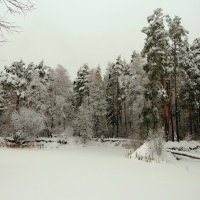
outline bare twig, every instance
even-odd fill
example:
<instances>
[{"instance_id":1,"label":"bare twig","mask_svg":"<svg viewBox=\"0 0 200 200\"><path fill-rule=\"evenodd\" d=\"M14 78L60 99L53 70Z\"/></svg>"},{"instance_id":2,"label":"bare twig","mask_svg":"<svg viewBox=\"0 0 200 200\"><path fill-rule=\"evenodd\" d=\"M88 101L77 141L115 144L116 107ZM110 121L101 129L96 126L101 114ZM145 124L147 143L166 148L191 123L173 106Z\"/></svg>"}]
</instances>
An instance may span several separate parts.
<instances>
[{"instance_id":1,"label":"bare twig","mask_svg":"<svg viewBox=\"0 0 200 200\"><path fill-rule=\"evenodd\" d=\"M32 3L28 0L0 0L0 2L2 5L2 6L6 7L8 11L12 14L20 14L24 13L23 14L27 12L32 10L34 7L33 3Z\"/></svg>"},{"instance_id":2,"label":"bare twig","mask_svg":"<svg viewBox=\"0 0 200 200\"><path fill-rule=\"evenodd\" d=\"M12 33L13 31L17 32L17 28L20 28L18 26L12 25L12 23L2 20L0 20L0 32L4 31L2 30L9 32L11 31Z\"/></svg>"},{"instance_id":3,"label":"bare twig","mask_svg":"<svg viewBox=\"0 0 200 200\"><path fill-rule=\"evenodd\" d=\"M6 13L9 14L13 15L16 14L24 14L34 9L34 5L28 0L0 0L0 5L6 9ZM18 26L13 25L13 23L9 22L6 19L5 21L5 16L0 16L0 32L2 33L3 31L10 32L18 32Z\"/></svg>"}]
</instances>

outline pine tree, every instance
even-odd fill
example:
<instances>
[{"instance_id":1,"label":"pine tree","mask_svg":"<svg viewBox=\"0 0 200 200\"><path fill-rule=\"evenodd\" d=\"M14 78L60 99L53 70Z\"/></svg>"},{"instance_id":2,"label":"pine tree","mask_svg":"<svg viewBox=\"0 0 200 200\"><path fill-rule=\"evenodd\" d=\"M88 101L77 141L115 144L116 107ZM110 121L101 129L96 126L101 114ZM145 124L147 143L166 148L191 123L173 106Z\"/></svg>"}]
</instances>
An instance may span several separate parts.
<instances>
[{"instance_id":1,"label":"pine tree","mask_svg":"<svg viewBox=\"0 0 200 200\"><path fill-rule=\"evenodd\" d=\"M120 77L126 69L126 66L124 62L122 61L120 55L115 62L108 65L107 73L105 78L106 86L106 99L108 107L107 108L107 121L111 134L112 138L116 132L116 137L118 137L121 133L122 135L122 92L120 89L120 81L119 83Z\"/></svg>"},{"instance_id":2,"label":"pine tree","mask_svg":"<svg viewBox=\"0 0 200 200\"><path fill-rule=\"evenodd\" d=\"M84 64L78 71L76 80L75 80L73 84L74 97L74 105L75 109L78 109L79 106L81 106L86 97L90 96L89 95L88 82L89 72L89 68L87 64Z\"/></svg>"},{"instance_id":3,"label":"pine tree","mask_svg":"<svg viewBox=\"0 0 200 200\"><path fill-rule=\"evenodd\" d=\"M24 98L24 92L26 91L27 85L27 67L26 69L25 64L22 60L18 62L14 62L10 67L5 66L4 70L1 75L1 83L3 87L3 90L7 91L7 98L13 98L13 94L15 98L14 99L16 107L16 110L19 110L21 100Z\"/></svg>"},{"instance_id":4,"label":"pine tree","mask_svg":"<svg viewBox=\"0 0 200 200\"><path fill-rule=\"evenodd\" d=\"M169 42L168 33L165 29L164 20L164 16L161 9L156 9L153 14L147 18L149 26L143 28L142 32L146 34L145 44L142 53L144 57L146 55L147 63L144 67L145 72L148 76L149 81L145 88L145 101L143 110L142 115L143 113L143 124L147 131L150 129L156 129L163 124L161 116L163 116L164 122L165 132L166 138L168 140L169 128L168 96L167 91L168 67L168 56ZM163 110L163 115L161 115L160 110Z\"/></svg>"},{"instance_id":5,"label":"pine tree","mask_svg":"<svg viewBox=\"0 0 200 200\"><path fill-rule=\"evenodd\" d=\"M196 73L195 77L197 85L196 88L197 86L198 95L197 93L198 105L198 128L200 131L200 38L196 38L193 42L193 45L192 43L191 49L194 61L196 68Z\"/></svg>"},{"instance_id":6,"label":"pine tree","mask_svg":"<svg viewBox=\"0 0 200 200\"><path fill-rule=\"evenodd\" d=\"M194 62L193 57L190 50L189 44L185 40L185 44L181 49L181 56L179 60L179 67L181 68L182 76L182 83L180 89L180 106L183 110L187 110L188 111L189 121L189 132L191 136L193 133L193 118L192 116L196 106L197 101L196 100L197 95L196 94L196 85L194 77L195 75L195 66Z\"/></svg>"},{"instance_id":7,"label":"pine tree","mask_svg":"<svg viewBox=\"0 0 200 200\"><path fill-rule=\"evenodd\" d=\"M34 65L32 62L28 67L28 78L29 80L26 92L25 93L25 105L34 109L37 111L45 112L45 111L47 107L46 103L47 103L48 96L49 70L48 72L49 68L48 67L43 65L43 62L42 62L38 65Z\"/></svg>"},{"instance_id":8,"label":"pine tree","mask_svg":"<svg viewBox=\"0 0 200 200\"><path fill-rule=\"evenodd\" d=\"M105 78L106 90L106 94L107 108L107 112L106 117L108 125L110 135L112 138L114 135L114 134L116 127L117 122L115 112L115 106L114 89L116 88L115 85L115 81L112 76L113 72L113 65L111 64L108 65L107 73Z\"/></svg>"},{"instance_id":9,"label":"pine tree","mask_svg":"<svg viewBox=\"0 0 200 200\"><path fill-rule=\"evenodd\" d=\"M179 56L182 56L179 53L183 43L184 39L188 33L181 24L181 18L177 16L174 17L174 19L171 19L168 15L167 20L169 28L169 36L172 42L172 53L173 57L174 75L174 85L175 111L176 125L176 129L177 141L181 140L180 139L179 130L179 118L178 101L178 96L177 75L177 71L179 67Z\"/></svg>"},{"instance_id":10,"label":"pine tree","mask_svg":"<svg viewBox=\"0 0 200 200\"><path fill-rule=\"evenodd\" d=\"M91 70L90 73L88 87L89 85L89 95L90 109L90 113L92 122L92 126L93 134L94 135L98 137L102 136L107 136L107 132L106 113L106 107L107 107L105 95L105 88L104 83L101 76L101 70L99 66L98 68L94 69Z\"/></svg>"}]
</instances>

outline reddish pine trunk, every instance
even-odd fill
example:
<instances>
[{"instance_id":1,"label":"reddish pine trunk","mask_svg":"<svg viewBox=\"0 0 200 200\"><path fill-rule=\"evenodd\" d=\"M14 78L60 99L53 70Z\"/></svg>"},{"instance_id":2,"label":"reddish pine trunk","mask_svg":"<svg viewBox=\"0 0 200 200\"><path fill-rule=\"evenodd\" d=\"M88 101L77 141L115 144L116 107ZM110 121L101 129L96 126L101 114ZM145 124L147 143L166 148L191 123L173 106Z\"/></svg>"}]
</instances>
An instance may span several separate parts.
<instances>
[{"instance_id":1,"label":"reddish pine trunk","mask_svg":"<svg viewBox=\"0 0 200 200\"><path fill-rule=\"evenodd\" d=\"M174 125L173 118L172 113L170 119L171 117L171 124L172 138L173 143L175 141L174 134Z\"/></svg>"}]
</instances>

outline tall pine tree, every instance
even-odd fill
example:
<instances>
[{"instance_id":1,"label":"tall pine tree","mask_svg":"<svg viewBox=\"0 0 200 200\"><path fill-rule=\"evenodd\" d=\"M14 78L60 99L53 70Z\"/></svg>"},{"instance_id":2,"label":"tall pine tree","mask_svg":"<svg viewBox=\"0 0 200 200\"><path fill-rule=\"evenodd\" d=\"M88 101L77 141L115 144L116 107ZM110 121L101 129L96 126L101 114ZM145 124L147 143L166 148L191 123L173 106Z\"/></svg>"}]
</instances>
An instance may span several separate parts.
<instances>
[{"instance_id":1,"label":"tall pine tree","mask_svg":"<svg viewBox=\"0 0 200 200\"><path fill-rule=\"evenodd\" d=\"M164 124L165 130L166 139L168 139L169 129L168 95L167 93L168 67L168 58L169 40L168 33L165 28L164 21L164 16L161 9L156 9L153 14L147 18L149 26L143 28L142 32L146 34L145 44L142 53L147 59L147 64L143 67L148 76L149 81L146 85L145 98L145 102L142 114L143 114L143 124L146 128L148 132L149 129L156 129Z\"/></svg>"}]
</instances>

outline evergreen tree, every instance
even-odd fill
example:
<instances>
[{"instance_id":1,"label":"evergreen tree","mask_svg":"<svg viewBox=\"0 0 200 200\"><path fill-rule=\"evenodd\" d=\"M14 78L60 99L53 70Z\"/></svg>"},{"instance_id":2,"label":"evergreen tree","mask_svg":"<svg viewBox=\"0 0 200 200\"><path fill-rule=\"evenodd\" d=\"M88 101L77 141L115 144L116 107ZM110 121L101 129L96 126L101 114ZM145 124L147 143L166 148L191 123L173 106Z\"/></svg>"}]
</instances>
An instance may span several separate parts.
<instances>
[{"instance_id":1,"label":"evergreen tree","mask_svg":"<svg viewBox=\"0 0 200 200\"><path fill-rule=\"evenodd\" d=\"M127 116L129 134L138 134L141 132L140 127L141 120L140 118L140 114L142 111L141 109L144 103L144 84L146 84L146 79L145 73L143 69L143 67L145 63L143 58L141 58L140 54L139 54L134 51L132 55L131 62L129 65L129 73L123 76L125 80L126 81L122 81L123 85L125 85L124 89L123 89L125 96L123 103L124 105L124 115Z\"/></svg>"},{"instance_id":2,"label":"evergreen tree","mask_svg":"<svg viewBox=\"0 0 200 200\"><path fill-rule=\"evenodd\" d=\"M43 114L44 118L44 121L46 129L44 132L44 135L49 137L52 136L52 112L53 108L51 99L52 93L51 95L50 80L50 69L48 66L44 65L43 61L36 65L35 66L32 62L28 67L28 80L29 80L26 92L25 93L25 106L34 110L39 113Z\"/></svg>"},{"instance_id":3,"label":"evergreen tree","mask_svg":"<svg viewBox=\"0 0 200 200\"><path fill-rule=\"evenodd\" d=\"M195 79L197 84L196 88L197 86L198 95L197 93L198 105L198 131L200 131L200 38L196 38L193 42L192 47L191 45L191 49L194 61L196 68L195 72L196 70Z\"/></svg>"},{"instance_id":4,"label":"evergreen tree","mask_svg":"<svg viewBox=\"0 0 200 200\"><path fill-rule=\"evenodd\" d=\"M74 106L76 110L79 106L81 106L86 97L90 96L89 95L88 81L89 73L89 68L87 64L85 64L78 70L77 75L77 77L73 84L74 97Z\"/></svg>"},{"instance_id":5,"label":"evergreen tree","mask_svg":"<svg viewBox=\"0 0 200 200\"><path fill-rule=\"evenodd\" d=\"M101 70L99 66L98 68L94 69L93 68L90 72L89 81L89 95L90 109L90 113L92 121L92 129L95 136L99 137L102 135L106 136L107 134L106 112L106 107L107 107L105 95L105 88L104 83L101 76Z\"/></svg>"},{"instance_id":6,"label":"evergreen tree","mask_svg":"<svg viewBox=\"0 0 200 200\"><path fill-rule=\"evenodd\" d=\"M167 15L167 20L169 28L169 36L171 40L172 44L171 48L172 48L173 63L174 69L173 67L174 73L174 87L175 109L176 125L176 129L177 141L181 140L180 139L179 130L179 120L178 99L178 95L177 76L177 71L180 66L179 62L181 54L182 42L183 44L184 39L188 33L181 24L181 18L177 16L176 16L172 19L168 16Z\"/></svg>"},{"instance_id":7,"label":"evergreen tree","mask_svg":"<svg viewBox=\"0 0 200 200\"><path fill-rule=\"evenodd\" d=\"M1 83L3 87L3 90L7 91L6 94L7 98L8 98L12 101L10 102L15 101L16 109L18 111L20 106L20 102L24 97L24 92L26 91L27 85L27 67L26 69L25 64L22 60L18 62L14 62L10 67L5 66L4 70L1 74ZM13 98L14 95L14 100Z\"/></svg>"},{"instance_id":8,"label":"evergreen tree","mask_svg":"<svg viewBox=\"0 0 200 200\"><path fill-rule=\"evenodd\" d=\"M150 129L156 129L163 124L165 128L166 140L168 138L169 130L169 121L168 102L167 85L168 71L169 71L168 67L169 57L168 59L169 41L168 33L165 29L164 20L164 16L161 9L156 9L153 14L147 18L149 25L150 26L142 28L142 32L146 34L145 44L142 53L143 56L146 56L147 62L144 68L145 71L148 76L149 81L145 86L145 101L142 113L143 117L143 125L147 131ZM164 123L162 123L162 118L163 116ZM163 114L160 113L161 110L163 110Z\"/></svg>"},{"instance_id":9,"label":"evergreen tree","mask_svg":"<svg viewBox=\"0 0 200 200\"><path fill-rule=\"evenodd\" d=\"M5 100L4 96L5 96L3 88L1 84L0 85L0 116L5 109L6 109Z\"/></svg>"},{"instance_id":10,"label":"evergreen tree","mask_svg":"<svg viewBox=\"0 0 200 200\"><path fill-rule=\"evenodd\" d=\"M105 78L106 86L106 99L108 107L107 108L107 121L111 134L112 138L115 134L113 133L116 133L117 138L122 132L121 127L122 129L122 92L120 89L120 85L119 81L120 77L123 73L127 69L125 63L122 61L120 56L119 56L116 61L117 62L108 65L107 73Z\"/></svg>"},{"instance_id":11,"label":"evergreen tree","mask_svg":"<svg viewBox=\"0 0 200 200\"><path fill-rule=\"evenodd\" d=\"M47 105L48 96L49 78L49 70L50 68L44 65L42 60L42 62L38 64L40 65L34 65L32 62L28 67L28 80L29 80L26 92L25 93L25 101L26 99L25 105L34 109L39 112L45 112L48 106Z\"/></svg>"}]
</instances>

